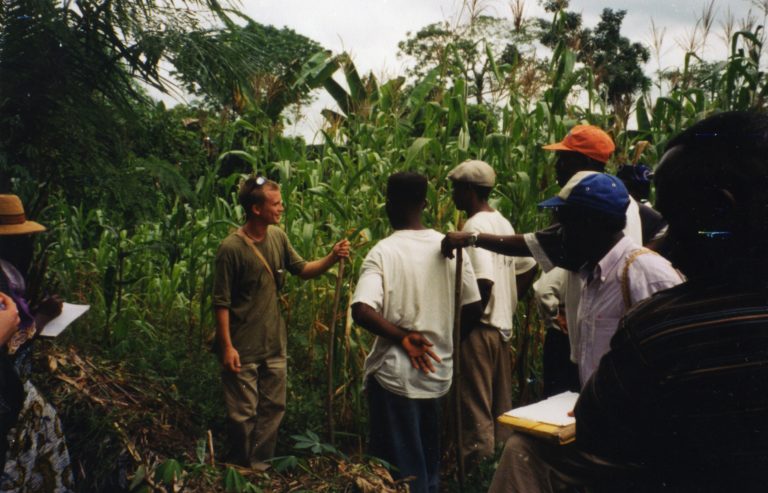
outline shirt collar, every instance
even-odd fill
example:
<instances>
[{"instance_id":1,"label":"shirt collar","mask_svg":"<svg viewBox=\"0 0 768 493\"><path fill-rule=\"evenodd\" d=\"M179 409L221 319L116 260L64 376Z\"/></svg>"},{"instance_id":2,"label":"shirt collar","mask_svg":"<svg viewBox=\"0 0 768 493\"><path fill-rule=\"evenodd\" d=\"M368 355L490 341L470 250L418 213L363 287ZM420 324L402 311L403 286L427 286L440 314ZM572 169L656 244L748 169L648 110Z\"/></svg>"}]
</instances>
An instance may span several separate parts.
<instances>
[{"instance_id":1,"label":"shirt collar","mask_svg":"<svg viewBox=\"0 0 768 493\"><path fill-rule=\"evenodd\" d=\"M605 281L606 274L616 269L619 262L625 256L625 252L637 248L637 246L633 240L627 236L623 236L596 265L592 270L582 269L582 277L589 282L595 278L599 278L601 282Z\"/></svg>"}]
</instances>

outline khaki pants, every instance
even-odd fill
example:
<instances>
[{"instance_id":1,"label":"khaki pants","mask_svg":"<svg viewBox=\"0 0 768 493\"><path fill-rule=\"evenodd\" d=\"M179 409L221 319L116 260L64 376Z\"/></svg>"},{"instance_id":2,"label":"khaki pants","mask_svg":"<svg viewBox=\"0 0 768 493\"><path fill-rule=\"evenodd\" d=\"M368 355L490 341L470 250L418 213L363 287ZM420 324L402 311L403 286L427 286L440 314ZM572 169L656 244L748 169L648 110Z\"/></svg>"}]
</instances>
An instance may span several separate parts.
<instances>
[{"instance_id":1,"label":"khaki pants","mask_svg":"<svg viewBox=\"0 0 768 493\"><path fill-rule=\"evenodd\" d=\"M568 445L560 445L520 433L513 433L511 437L506 441L503 452L488 493L571 493L575 491L585 491L591 493L615 492L628 493L650 493L659 491L666 493L678 493L701 490L677 489L654 479L648 472L638 465L613 463L595 455L580 451L574 442ZM715 489L710 491L729 491Z\"/></svg>"},{"instance_id":2,"label":"khaki pants","mask_svg":"<svg viewBox=\"0 0 768 493\"><path fill-rule=\"evenodd\" d=\"M225 402L228 414L229 437L232 462L248 467L273 457L277 439L278 428L285 412L287 370L285 357L273 357L258 363L243 364L240 373L222 371L222 378Z\"/></svg>"},{"instance_id":3,"label":"khaki pants","mask_svg":"<svg viewBox=\"0 0 768 493\"><path fill-rule=\"evenodd\" d=\"M496 421L496 417L512 408L512 370L509 343L504 342L498 330L483 325L474 329L461 345L461 375L460 379L462 423L462 441L461 452L467 465L472 467L483 458L492 455L496 444L501 445L511 433Z\"/></svg>"}]
</instances>

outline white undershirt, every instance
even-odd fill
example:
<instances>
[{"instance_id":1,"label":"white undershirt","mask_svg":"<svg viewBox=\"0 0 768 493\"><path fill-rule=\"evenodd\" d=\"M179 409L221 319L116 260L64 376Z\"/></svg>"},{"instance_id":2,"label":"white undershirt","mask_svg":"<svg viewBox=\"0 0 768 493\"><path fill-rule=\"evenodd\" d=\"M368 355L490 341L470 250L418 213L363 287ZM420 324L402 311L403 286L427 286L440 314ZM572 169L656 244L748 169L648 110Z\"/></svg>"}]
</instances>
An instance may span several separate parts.
<instances>
[{"instance_id":1,"label":"white undershirt","mask_svg":"<svg viewBox=\"0 0 768 493\"><path fill-rule=\"evenodd\" d=\"M512 335L514 315L517 307L518 297L516 281L516 275L526 272L535 266L535 261L529 257L514 257L501 255L482 248L467 248L465 251L470 258L477 279L485 279L493 282L489 300L481 319L482 323L498 329L505 341L510 339ZM462 231L482 233L497 235L514 235L515 231L510 222L497 211L477 212L463 225Z\"/></svg>"}]
</instances>

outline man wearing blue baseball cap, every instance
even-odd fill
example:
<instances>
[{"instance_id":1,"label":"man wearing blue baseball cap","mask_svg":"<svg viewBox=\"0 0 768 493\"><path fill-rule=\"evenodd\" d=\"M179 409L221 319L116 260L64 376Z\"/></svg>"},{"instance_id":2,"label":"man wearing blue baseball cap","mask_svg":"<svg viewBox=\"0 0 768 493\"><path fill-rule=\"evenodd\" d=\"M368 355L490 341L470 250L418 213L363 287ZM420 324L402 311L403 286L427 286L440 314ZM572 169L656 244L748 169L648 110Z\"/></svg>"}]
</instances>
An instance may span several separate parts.
<instances>
[{"instance_id":1,"label":"man wearing blue baseball cap","mask_svg":"<svg viewBox=\"0 0 768 493\"><path fill-rule=\"evenodd\" d=\"M584 384L597 366L602 355L608 350L611 337L618 327L619 320L631 306L655 293L680 283L683 279L666 259L643 247L622 233L626 220L625 212L629 204L628 192L622 182L615 176L593 172L579 172L574 175L556 196L540 203L539 207L552 209L562 228L563 250L569 264L580 266L579 275L581 282L580 302L576 319L577 330L571 332L575 360L579 368L580 382Z\"/></svg>"},{"instance_id":2,"label":"man wearing blue baseball cap","mask_svg":"<svg viewBox=\"0 0 768 493\"><path fill-rule=\"evenodd\" d=\"M563 250L569 264L581 266L578 274L581 281L580 299L576 321L576 330L570 331L572 355L578 365L579 377L582 386L586 383L599 364L601 357L609 351L611 339L618 327L620 320L632 306L659 291L667 289L683 282L682 277L665 258L643 247L622 232L626 221L625 213L630 201L626 188L618 178L606 174L586 171L576 173L565 185L557 195L538 204L541 208L552 209L562 228ZM516 459L527 454L521 447L527 447L531 438L515 435L507 442L489 492L536 491L535 487L521 489L521 483L527 476L516 474L519 463Z\"/></svg>"}]
</instances>

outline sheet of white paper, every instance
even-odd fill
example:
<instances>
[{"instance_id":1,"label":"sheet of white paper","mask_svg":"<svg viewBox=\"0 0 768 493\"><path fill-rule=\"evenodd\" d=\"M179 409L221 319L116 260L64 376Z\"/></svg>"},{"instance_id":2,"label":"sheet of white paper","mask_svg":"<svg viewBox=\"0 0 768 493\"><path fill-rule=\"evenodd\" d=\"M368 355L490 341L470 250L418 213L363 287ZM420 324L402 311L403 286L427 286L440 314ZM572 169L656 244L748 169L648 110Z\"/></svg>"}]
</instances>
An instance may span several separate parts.
<instances>
[{"instance_id":1,"label":"sheet of white paper","mask_svg":"<svg viewBox=\"0 0 768 493\"><path fill-rule=\"evenodd\" d=\"M568 416L568 412L572 411L578 398L579 394L572 392L564 392L533 404L514 409L504 414L514 417L560 426L565 426L575 423L575 418Z\"/></svg>"},{"instance_id":2,"label":"sheet of white paper","mask_svg":"<svg viewBox=\"0 0 768 493\"><path fill-rule=\"evenodd\" d=\"M84 314L90 307L90 305L77 305L64 302L62 306L62 311L60 315L46 324L40 335L46 337L56 337L75 320Z\"/></svg>"}]
</instances>

